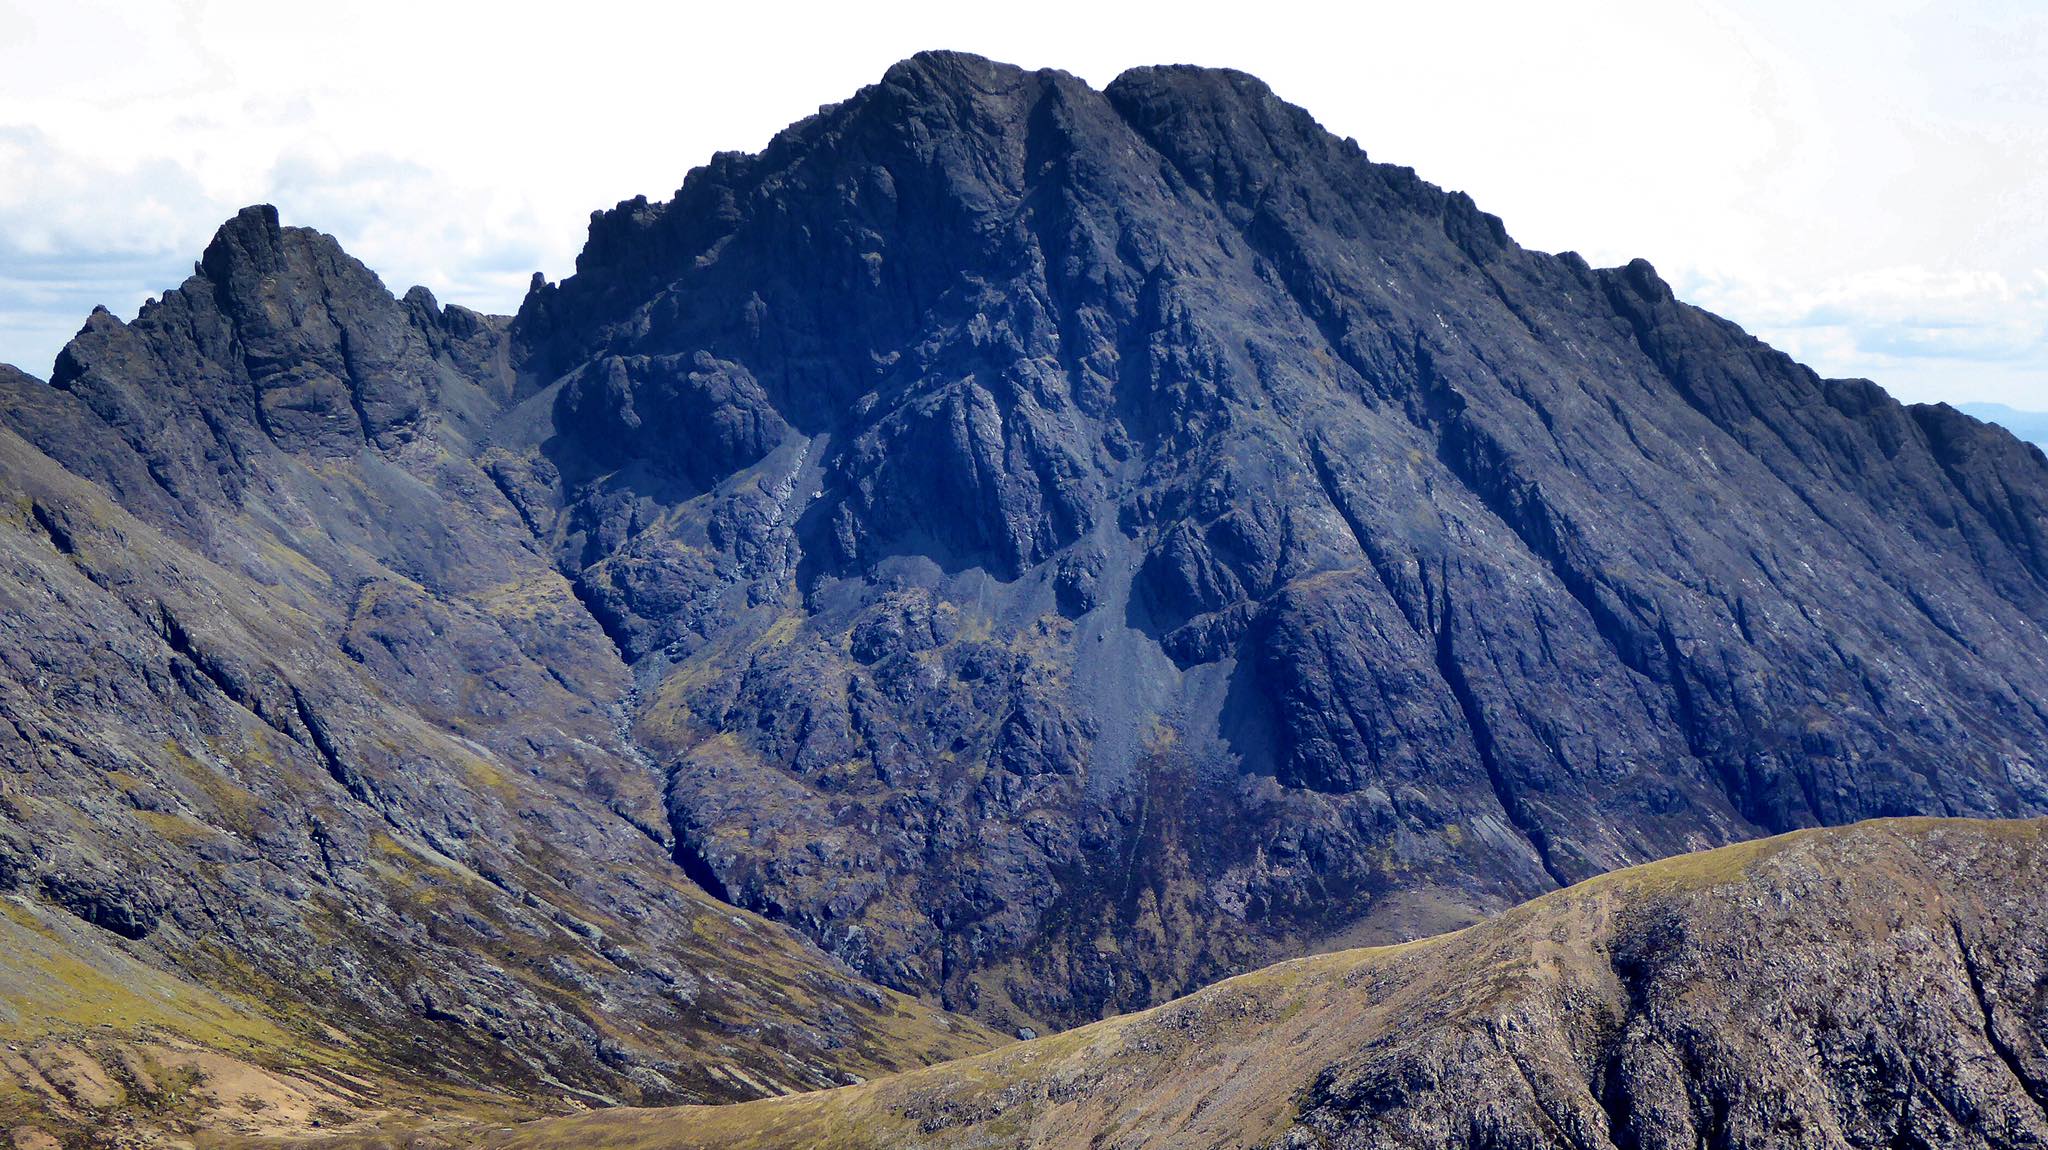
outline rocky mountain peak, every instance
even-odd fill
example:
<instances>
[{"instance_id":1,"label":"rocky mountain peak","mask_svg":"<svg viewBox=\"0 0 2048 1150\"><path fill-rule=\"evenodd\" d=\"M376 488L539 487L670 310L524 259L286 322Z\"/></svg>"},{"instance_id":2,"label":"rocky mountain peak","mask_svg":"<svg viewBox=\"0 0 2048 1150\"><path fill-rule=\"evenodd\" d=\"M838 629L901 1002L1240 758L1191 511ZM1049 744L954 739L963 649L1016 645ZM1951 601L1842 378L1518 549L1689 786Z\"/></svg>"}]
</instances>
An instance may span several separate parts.
<instances>
[{"instance_id":1,"label":"rocky mountain peak","mask_svg":"<svg viewBox=\"0 0 2048 1150\"><path fill-rule=\"evenodd\" d=\"M737 902L781 915L876 976L1002 1016L1059 1019L1144 1000L1310 937L1460 916L1622 863L1765 831L1885 813L2023 813L2048 801L2031 749L2045 720L2016 686L2048 675L2040 655L2005 640L2048 619L2036 547L2043 468L1996 430L1972 426L1957 451L1945 423L1807 370L1678 299L1645 261L1610 270L1523 249L1469 198L1367 156L1243 73L1182 67L1132 70L1099 93L1072 77L943 53L917 57L751 154L714 157L665 204L636 200L597 216L575 276L534 292L512 327L513 357L552 414L526 465L557 562L652 690L639 729L665 762L680 857ZM1086 940L1136 930L1147 942L1111 958ZM820 833L833 845L798 865L780 844ZM2009 500L1986 481L1993 461L2016 486Z\"/></svg>"},{"instance_id":2,"label":"rocky mountain peak","mask_svg":"<svg viewBox=\"0 0 2048 1150\"><path fill-rule=\"evenodd\" d=\"M1099 92L1071 76L934 52L777 135L760 153L715 155L665 203L639 198L595 214L574 276L536 285L510 321L389 291L330 242L253 208L224 227L196 276L129 324L95 317L59 364L68 422L23 399L8 418L44 452L202 542L223 509L273 525L334 582L315 591L353 663L405 684L392 694L439 715L475 675L551 698L565 729L621 741L594 778L698 885L799 932L869 978L1014 1028L1065 1023L1152 1002L1258 962L1336 943L1409 937L1621 865L1776 831L1890 814L2024 815L2048 810L2041 738L2048 729L2048 461L1996 429L1814 373L1674 295L1646 262L1610 270L1522 248L1469 198L1367 156L1241 72L1138 68ZM319 580L228 538L207 551L295 587Z\"/></svg>"},{"instance_id":3,"label":"rocky mountain peak","mask_svg":"<svg viewBox=\"0 0 2048 1150\"><path fill-rule=\"evenodd\" d=\"M1041 84L1054 77L1073 78L1066 73L1051 69L1031 70L963 51L939 49L918 52L889 67L876 87L916 91L954 99L980 94L1014 92L1027 85ZM866 89L847 103L860 100L873 89Z\"/></svg>"},{"instance_id":4,"label":"rocky mountain peak","mask_svg":"<svg viewBox=\"0 0 2048 1150\"><path fill-rule=\"evenodd\" d=\"M220 227L204 252L199 267L216 285L225 288L237 281L245 283L282 272L286 266L285 235L275 206L264 204L245 207ZM294 243L318 243L318 233L295 228Z\"/></svg>"}]
</instances>

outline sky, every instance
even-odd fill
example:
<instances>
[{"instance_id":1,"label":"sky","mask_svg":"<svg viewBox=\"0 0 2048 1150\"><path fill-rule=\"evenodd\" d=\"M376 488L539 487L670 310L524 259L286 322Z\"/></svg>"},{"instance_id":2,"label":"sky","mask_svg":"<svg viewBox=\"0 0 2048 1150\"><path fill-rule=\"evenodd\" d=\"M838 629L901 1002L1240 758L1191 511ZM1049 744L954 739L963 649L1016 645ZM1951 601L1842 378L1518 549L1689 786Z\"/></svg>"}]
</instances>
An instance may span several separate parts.
<instances>
[{"instance_id":1,"label":"sky","mask_svg":"<svg viewBox=\"0 0 2048 1150\"><path fill-rule=\"evenodd\" d=\"M583 4L127 2L0 0L0 357L41 375L96 303L123 315L184 278L217 225L245 203L275 202L285 221L331 232L397 291L422 282L444 300L495 312L515 309L531 274L568 275L592 210L639 194L665 199L714 150L757 150L781 127L876 80L891 62L926 48L960 48L1031 67L1060 67L1100 87L1135 64L1193 63L1249 70L1372 155L1471 195L1528 248L1577 251L1599 266L1648 257L1684 298L1727 316L1828 375L1872 377L1906 401L1986 401L2048 411L2048 4L2026 0L1584 3L1175 2Z\"/></svg>"}]
</instances>

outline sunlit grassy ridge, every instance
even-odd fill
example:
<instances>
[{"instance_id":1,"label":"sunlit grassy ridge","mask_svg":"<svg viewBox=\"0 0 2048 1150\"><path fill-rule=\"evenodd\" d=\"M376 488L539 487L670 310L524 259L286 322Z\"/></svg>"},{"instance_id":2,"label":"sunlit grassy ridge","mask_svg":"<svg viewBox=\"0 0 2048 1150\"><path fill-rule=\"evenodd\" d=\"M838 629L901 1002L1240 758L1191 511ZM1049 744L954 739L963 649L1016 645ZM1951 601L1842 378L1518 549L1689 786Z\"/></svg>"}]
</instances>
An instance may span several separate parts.
<instances>
[{"instance_id":1,"label":"sunlit grassy ridge","mask_svg":"<svg viewBox=\"0 0 2048 1150\"><path fill-rule=\"evenodd\" d=\"M463 1141L500 1150L767 1150L794 1146L836 1150L956 1146L1254 1146L1279 1136L1295 1117L1296 1099L1322 1069L1418 1027L1509 1008L1522 996L1564 984L1598 988L1612 982L1606 951L1620 925L1660 907L1713 906L1723 890L1772 881L1769 873L1789 867L1915 875L1925 854L2002 845L2036 868L2048 822L1899 819L1789 834L1628 868L1552 893L1466 930L1403 944L1343 951L1287 962L1228 980L1166 1005L991 1052L842 1089L722 1107L603 1111L497 1131L470 1130Z\"/></svg>"},{"instance_id":2,"label":"sunlit grassy ridge","mask_svg":"<svg viewBox=\"0 0 2048 1150\"><path fill-rule=\"evenodd\" d=\"M68 1028L107 1028L127 1035L159 1030L219 1049L250 1053L304 1049L304 1039L281 1028L250 1004L236 1002L140 962L76 920L24 901L0 898L0 1033L17 1042Z\"/></svg>"}]
</instances>

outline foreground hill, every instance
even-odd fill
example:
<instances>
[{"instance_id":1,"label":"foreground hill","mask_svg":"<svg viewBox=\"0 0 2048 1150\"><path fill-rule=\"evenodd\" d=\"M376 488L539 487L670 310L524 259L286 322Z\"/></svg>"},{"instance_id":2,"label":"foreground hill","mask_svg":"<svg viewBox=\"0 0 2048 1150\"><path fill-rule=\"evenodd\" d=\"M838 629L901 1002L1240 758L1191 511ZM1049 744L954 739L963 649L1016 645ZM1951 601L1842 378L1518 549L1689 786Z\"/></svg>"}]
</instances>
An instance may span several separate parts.
<instances>
[{"instance_id":1,"label":"foreground hill","mask_svg":"<svg viewBox=\"0 0 2048 1150\"><path fill-rule=\"evenodd\" d=\"M495 1132L446 1133L420 1143L526 1150L709 1150L816 1147L918 1150L946 1147L1198 1148L1545 1147L1593 1150L1717 1147L2033 1147L2048 1141L2048 823L1899 820L1799 833L1632 868L1544 897L1479 925L1419 942L1304 958L1226 981L1170 1004L969 1059L831 1092L709 1109L604 1112Z\"/></svg>"}]
</instances>

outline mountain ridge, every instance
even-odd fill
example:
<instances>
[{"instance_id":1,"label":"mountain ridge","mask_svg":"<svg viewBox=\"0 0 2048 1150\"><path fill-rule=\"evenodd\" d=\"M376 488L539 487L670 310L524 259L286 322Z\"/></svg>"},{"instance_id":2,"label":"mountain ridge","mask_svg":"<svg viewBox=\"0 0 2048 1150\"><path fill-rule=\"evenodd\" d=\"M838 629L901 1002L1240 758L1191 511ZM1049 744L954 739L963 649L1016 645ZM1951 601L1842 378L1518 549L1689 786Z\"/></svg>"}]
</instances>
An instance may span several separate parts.
<instances>
[{"instance_id":1,"label":"mountain ridge","mask_svg":"<svg viewBox=\"0 0 2048 1150\"><path fill-rule=\"evenodd\" d=\"M226 223L187 281L127 321L96 311L44 381L0 371L0 466L14 498L0 534L26 633L0 637L0 735L11 772L0 886L113 934L161 967L217 990L245 963L331 1024L467 1089L501 1076L517 1105L751 1097L909 1065L1155 1003L1290 954L1437 933L1614 867L1804 826L1899 814L2031 815L2048 809L2038 749L2048 726L2048 459L1950 408L1902 407L1870 382L1826 380L1673 295L1646 262L1610 269L1523 250L1468 198L1367 158L1243 72L1136 68L1099 93L1070 76L934 53L744 154L694 169L673 201L596 212L577 273L500 318L389 290L332 239L253 206Z\"/></svg>"},{"instance_id":2,"label":"mountain ridge","mask_svg":"<svg viewBox=\"0 0 2048 1150\"><path fill-rule=\"evenodd\" d=\"M676 771L670 813L691 864L745 904L772 908L889 981L930 986L917 968L971 962L906 939L885 956L868 915L839 908L876 897L872 870L812 886L772 843L783 825L832 828L839 858L872 858L882 843L852 830L902 798L940 811L968 780L862 787L806 778L849 755L881 773L932 721L888 694L889 667L959 658L948 610L1055 652L1088 681L1030 682L968 705L1011 713L1001 730L949 727L1016 780L976 805L1061 805L1056 843L996 842L1025 810L915 834L918 854L965 834L1032 877L910 899L929 921L964 918L1014 940L1024 914L1093 922L1199 915L1190 905L1122 906L1133 866L1088 861L1115 839L1129 859L1152 777L1225 810L1287 810L1254 834L1281 848L1314 826L1313 855L1366 857L1379 833L1340 829L1406 770L1428 771L1423 826L1477 824L1453 870L1508 879L1492 906L1624 860L1857 812L2030 809L2039 776L2020 754L2017 793L1988 745L1988 775L1963 784L1915 740L1973 725L1938 707L1923 735L1897 738L1899 695L1986 694L2017 749L2039 737L2024 700L2038 660L1991 635L2038 633L2043 600L2038 458L1944 409L1903 409L1866 382L1822 380L1719 320L1679 304L1646 262L1596 273L1574 257L1525 254L1469 200L1367 159L1242 73L1137 68L1098 94L1070 77L942 54L918 57L750 157L720 156L665 205L631 201L597 217L576 277L530 295L511 333L520 346L568 346L544 460L558 471L557 555L630 662L659 678L668 664L717 664L719 690L653 692L640 728ZM1208 874L1151 874L1155 895L1191 882L1231 905L1286 905L1302 880L1338 885L1343 902L1407 897L1381 868L1332 861L1267 888L1258 859L1168 842ZM1561 627L1585 638L1547 648L1559 684L1538 715L1514 700L1503 664ZM1580 822L1545 797L1547 776L1592 802L1632 770L1655 799ZM1922 631L1911 666L1962 670L1949 646L1992 660L1977 685L1892 682L1891 649ZM1760 554L1729 517L1772 523L1769 538L1827 537L1851 557ZM1107 1001L1129 1006L1155 991L1083 956L1064 977L1114 986ZM1887 603L1880 616L1819 625L1838 585ZM1775 703L1762 648L1816 675ZM1887 741L1915 759L1844 777L1818 764L1870 757ZM770 785L773 810L727 808L735 781ZM1465 616L1520 586L1506 632ZM755 650L777 618L798 620L797 650ZM1232 774L1277 780L1278 796L1216 793ZM1970 556L1969 588L1929 564L1936 553ZM1027 1019L1071 1010L1100 991L1017 1008ZM860 686L843 701L802 687L820 675ZM1147 741L1155 731L1181 748L1155 773ZM1271 929L1312 934L1353 924L1269 920ZM971 979L944 992L956 1004L999 989ZM1717 557L1709 584L1672 555ZM905 884L952 872L904 859Z\"/></svg>"},{"instance_id":3,"label":"mountain ridge","mask_svg":"<svg viewBox=\"0 0 2048 1150\"><path fill-rule=\"evenodd\" d=\"M626 677L562 580L533 558L517 513L449 446L466 440L492 357L466 358L464 339L490 327L416 293L396 300L327 236L278 226L274 212L254 208L229 223L192 278L126 324L97 312L48 383L0 372L0 472L10 497L0 521L0 559L8 569L0 739L7 768L0 882L8 898L69 914L118 942L114 949L52 947L60 969L93 980L138 961L187 1002L225 1001L271 1037L235 1053L233 1074L291 1081L308 1061L356 1076L357 1087L281 1086L302 1121L319 1097L334 1120L393 1106L474 1105L523 1112L631 1098L749 1096L998 1042L986 1030L870 985L785 931L712 900L675 871L649 813L655 787L620 737L610 709ZM85 1033L28 994L9 1024L9 1041L118 1087L72 1095L23 1063L0 1081L6 1112L57 1118L73 1135L164 1107L183 1052L145 1073L159 1037L207 1046L221 1027L123 1007ZM261 1122L227 1094L171 1122Z\"/></svg>"},{"instance_id":4,"label":"mountain ridge","mask_svg":"<svg viewBox=\"0 0 2048 1150\"><path fill-rule=\"evenodd\" d=\"M2048 439L2048 413L2021 410L2000 403L1964 403L1956 405L1958 410L1975 418L2004 427L2020 438L2041 447Z\"/></svg>"}]
</instances>

